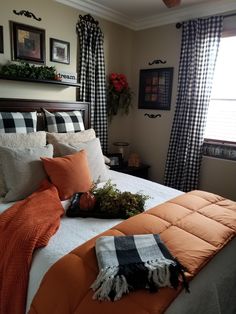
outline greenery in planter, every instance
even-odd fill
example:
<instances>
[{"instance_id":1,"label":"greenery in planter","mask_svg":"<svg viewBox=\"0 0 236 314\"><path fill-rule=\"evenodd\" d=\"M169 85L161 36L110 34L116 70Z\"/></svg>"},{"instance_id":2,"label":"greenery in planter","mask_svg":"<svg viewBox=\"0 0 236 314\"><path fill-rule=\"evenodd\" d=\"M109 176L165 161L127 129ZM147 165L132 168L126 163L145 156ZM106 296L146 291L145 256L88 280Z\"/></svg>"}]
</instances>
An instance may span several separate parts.
<instances>
[{"instance_id":1,"label":"greenery in planter","mask_svg":"<svg viewBox=\"0 0 236 314\"><path fill-rule=\"evenodd\" d=\"M111 184L111 180L108 180L106 184L102 188L97 188L96 182L90 191L91 192L79 193L75 193L72 199L69 207L66 212L67 217L83 217L110 218L120 218L125 219L131 217L140 213L144 211L145 201L150 197L139 193L134 194L130 192L122 192L117 189L115 184ZM85 199L84 198L82 203L81 201L84 195Z\"/></svg>"},{"instance_id":2,"label":"greenery in planter","mask_svg":"<svg viewBox=\"0 0 236 314\"><path fill-rule=\"evenodd\" d=\"M32 65L28 63L20 62L19 64L11 63L10 62L6 64L1 66L0 71L0 75L4 77L15 78L24 78L44 80L56 80L56 67L40 66Z\"/></svg>"},{"instance_id":3,"label":"greenery in planter","mask_svg":"<svg viewBox=\"0 0 236 314\"><path fill-rule=\"evenodd\" d=\"M139 193L134 194L128 191L122 192L117 189L115 184L112 184L109 179L103 187L99 188L96 187L96 183L91 192L95 195L96 201L98 205L97 207L99 211L108 214L123 218L128 218L140 213L144 211L145 201L150 197Z\"/></svg>"},{"instance_id":4,"label":"greenery in planter","mask_svg":"<svg viewBox=\"0 0 236 314\"><path fill-rule=\"evenodd\" d=\"M107 112L110 119L119 112L122 114L128 114L131 105L132 97L132 93L130 88L128 84L126 76L124 74L112 73L109 76L108 97Z\"/></svg>"}]
</instances>

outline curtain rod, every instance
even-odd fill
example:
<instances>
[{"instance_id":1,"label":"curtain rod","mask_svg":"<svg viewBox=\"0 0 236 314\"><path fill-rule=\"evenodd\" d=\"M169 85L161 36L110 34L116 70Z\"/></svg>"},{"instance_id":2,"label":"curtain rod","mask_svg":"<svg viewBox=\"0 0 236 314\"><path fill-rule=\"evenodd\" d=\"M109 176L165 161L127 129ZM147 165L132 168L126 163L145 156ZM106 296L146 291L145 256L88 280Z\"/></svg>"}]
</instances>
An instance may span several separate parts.
<instances>
[{"instance_id":1,"label":"curtain rod","mask_svg":"<svg viewBox=\"0 0 236 314\"><path fill-rule=\"evenodd\" d=\"M236 13L232 13L232 14L223 15L223 18L228 18L234 16L236 16ZM178 22L177 24L176 22L176 28L179 29L182 27L182 23Z\"/></svg>"}]
</instances>

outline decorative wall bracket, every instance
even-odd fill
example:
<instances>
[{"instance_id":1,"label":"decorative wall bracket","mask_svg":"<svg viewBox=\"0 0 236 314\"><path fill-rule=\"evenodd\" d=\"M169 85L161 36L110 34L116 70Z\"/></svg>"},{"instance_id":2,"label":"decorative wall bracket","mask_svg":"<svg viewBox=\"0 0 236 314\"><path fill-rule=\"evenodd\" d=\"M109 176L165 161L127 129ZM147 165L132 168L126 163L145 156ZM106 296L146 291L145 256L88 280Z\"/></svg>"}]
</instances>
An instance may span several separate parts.
<instances>
[{"instance_id":1,"label":"decorative wall bracket","mask_svg":"<svg viewBox=\"0 0 236 314\"><path fill-rule=\"evenodd\" d=\"M148 63L149 65L158 64L165 64L166 62L166 60L163 60L163 61L160 59L157 59L153 60L154 61Z\"/></svg>"},{"instance_id":2,"label":"decorative wall bracket","mask_svg":"<svg viewBox=\"0 0 236 314\"><path fill-rule=\"evenodd\" d=\"M178 22L177 24L176 22L176 28L179 29L182 27L182 23Z\"/></svg>"},{"instance_id":3,"label":"decorative wall bracket","mask_svg":"<svg viewBox=\"0 0 236 314\"><path fill-rule=\"evenodd\" d=\"M100 23L91 16L93 15L88 14L83 16L81 15L79 15L80 20L84 22L88 22L92 24L93 25L97 26L97 25Z\"/></svg>"},{"instance_id":4,"label":"decorative wall bracket","mask_svg":"<svg viewBox=\"0 0 236 314\"><path fill-rule=\"evenodd\" d=\"M161 114L151 114L145 113L144 116L148 116L146 117L153 119L159 117L161 117Z\"/></svg>"},{"instance_id":5,"label":"decorative wall bracket","mask_svg":"<svg viewBox=\"0 0 236 314\"><path fill-rule=\"evenodd\" d=\"M38 19L32 12L26 10L22 10L18 12L15 10L13 10L13 13L17 15L24 15L25 17L32 18L38 21L39 21L43 20L39 17Z\"/></svg>"}]
</instances>

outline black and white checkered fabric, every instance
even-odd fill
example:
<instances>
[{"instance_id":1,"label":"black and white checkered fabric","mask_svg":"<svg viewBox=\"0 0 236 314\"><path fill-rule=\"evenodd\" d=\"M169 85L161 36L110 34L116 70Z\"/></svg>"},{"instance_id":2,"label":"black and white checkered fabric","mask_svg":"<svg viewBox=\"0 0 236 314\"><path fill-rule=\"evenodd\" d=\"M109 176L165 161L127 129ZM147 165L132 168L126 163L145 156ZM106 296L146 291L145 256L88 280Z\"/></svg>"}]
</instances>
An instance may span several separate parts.
<instances>
[{"instance_id":1,"label":"black and white checkered fabric","mask_svg":"<svg viewBox=\"0 0 236 314\"><path fill-rule=\"evenodd\" d=\"M171 254L160 238L158 234L142 234L144 235L122 236L105 236L97 239L95 248L99 269L99 274L96 280L91 287L95 292L93 298L100 300L119 300L122 296L131 290L143 288L148 288L152 291L157 291L158 288L167 286L177 288L179 284L179 274L183 279L185 288L188 288L184 275L184 271L183 267Z\"/></svg>"},{"instance_id":2,"label":"black and white checkered fabric","mask_svg":"<svg viewBox=\"0 0 236 314\"><path fill-rule=\"evenodd\" d=\"M79 132L85 130L84 126L83 119L82 115L80 111L57 112L55 112L51 113L44 109L44 111L46 119L47 131L51 133L53 132L60 133Z\"/></svg>"},{"instance_id":3,"label":"black and white checkered fabric","mask_svg":"<svg viewBox=\"0 0 236 314\"><path fill-rule=\"evenodd\" d=\"M98 25L90 22L82 17L81 18L77 25L77 29L79 37L80 47L80 67L79 74L81 87L80 88L80 100L89 102L91 106L91 127L95 130L97 137L99 137L104 154L107 152L107 124L106 101L106 89L105 68L103 44L104 40L102 31Z\"/></svg>"},{"instance_id":4,"label":"black and white checkered fabric","mask_svg":"<svg viewBox=\"0 0 236 314\"><path fill-rule=\"evenodd\" d=\"M204 137L204 132L211 92L215 66L219 45L222 30L223 20L222 16L216 16L205 19L198 19L184 22L182 26L182 41L178 85L178 91L175 114L172 128L165 171L165 177L164 184L166 185L186 192L197 188L202 155L202 148Z\"/></svg>"},{"instance_id":5,"label":"black and white checkered fabric","mask_svg":"<svg viewBox=\"0 0 236 314\"><path fill-rule=\"evenodd\" d=\"M36 132L37 124L37 113L35 112L0 112L0 133L27 133Z\"/></svg>"}]
</instances>

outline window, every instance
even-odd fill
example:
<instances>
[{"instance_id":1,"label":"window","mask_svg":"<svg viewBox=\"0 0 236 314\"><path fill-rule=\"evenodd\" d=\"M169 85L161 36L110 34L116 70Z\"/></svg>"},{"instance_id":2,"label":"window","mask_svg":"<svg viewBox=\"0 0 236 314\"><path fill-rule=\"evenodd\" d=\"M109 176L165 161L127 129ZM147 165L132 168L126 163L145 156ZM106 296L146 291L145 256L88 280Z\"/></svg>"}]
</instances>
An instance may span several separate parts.
<instances>
[{"instance_id":1,"label":"window","mask_svg":"<svg viewBox=\"0 0 236 314\"><path fill-rule=\"evenodd\" d=\"M214 77L212 93L208 112L207 123L204 136L206 140L210 140L224 142L234 142L236 145L236 31L234 36L222 37L220 44Z\"/></svg>"}]
</instances>

